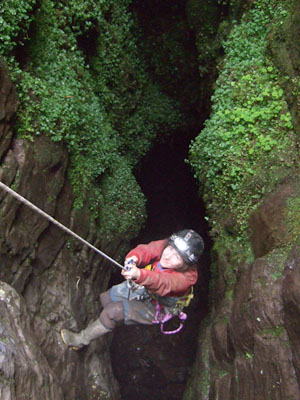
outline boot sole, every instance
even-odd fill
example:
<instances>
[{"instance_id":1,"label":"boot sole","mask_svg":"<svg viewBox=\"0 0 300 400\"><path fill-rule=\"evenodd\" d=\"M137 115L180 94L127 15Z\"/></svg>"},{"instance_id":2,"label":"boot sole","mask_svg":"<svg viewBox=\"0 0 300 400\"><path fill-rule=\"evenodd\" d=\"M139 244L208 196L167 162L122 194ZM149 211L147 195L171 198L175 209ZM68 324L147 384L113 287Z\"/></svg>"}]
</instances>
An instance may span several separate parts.
<instances>
[{"instance_id":1,"label":"boot sole","mask_svg":"<svg viewBox=\"0 0 300 400\"><path fill-rule=\"evenodd\" d=\"M73 346L69 346L66 341L63 333L63 328L60 332L60 334L62 338L65 345L69 347L75 351L77 351L81 349L78 347Z\"/></svg>"}]
</instances>

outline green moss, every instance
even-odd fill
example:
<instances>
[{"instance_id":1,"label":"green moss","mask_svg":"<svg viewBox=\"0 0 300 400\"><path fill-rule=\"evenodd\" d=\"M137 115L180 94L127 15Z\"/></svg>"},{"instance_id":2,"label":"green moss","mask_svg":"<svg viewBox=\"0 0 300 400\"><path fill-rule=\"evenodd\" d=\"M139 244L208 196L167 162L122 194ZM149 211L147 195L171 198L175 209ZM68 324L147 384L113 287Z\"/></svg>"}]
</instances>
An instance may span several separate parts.
<instances>
[{"instance_id":1,"label":"green moss","mask_svg":"<svg viewBox=\"0 0 300 400\"><path fill-rule=\"evenodd\" d=\"M219 23L221 15L221 9L214 0L209 0L200 2L196 0L189 0L186 6L186 10L190 27L195 32L196 41L195 41L198 51L198 67L200 78L208 77L208 74L212 74L215 66L215 60L219 53L220 45L217 35Z\"/></svg>"},{"instance_id":2,"label":"green moss","mask_svg":"<svg viewBox=\"0 0 300 400\"><path fill-rule=\"evenodd\" d=\"M268 254L266 258L268 263L268 271L273 279L276 280L282 277L284 272L285 263L289 254L291 250L291 244L286 245L279 248L274 249L270 252Z\"/></svg>"},{"instance_id":3,"label":"green moss","mask_svg":"<svg viewBox=\"0 0 300 400\"><path fill-rule=\"evenodd\" d=\"M254 354L247 352L245 354L246 359L251 360L254 358Z\"/></svg>"},{"instance_id":4,"label":"green moss","mask_svg":"<svg viewBox=\"0 0 300 400\"><path fill-rule=\"evenodd\" d=\"M247 265L254 261L254 258L251 246L247 237L244 241L239 235L238 237L228 234L223 228L215 240L211 252L212 256L210 269L211 273L210 282L210 301L214 302L215 291L219 277L219 273L221 273L221 280L224 280L226 285L225 294L225 299L228 301L232 301L237 277L238 268L242 265Z\"/></svg>"},{"instance_id":5,"label":"green moss","mask_svg":"<svg viewBox=\"0 0 300 400\"><path fill-rule=\"evenodd\" d=\"M207 396L209 395L210 383L210 372L209 368L206 368L202 373L199 380L198 381L198 391L205 396ZM209 365L209 348L207 344L204 349L203 360L208 367Z\"/></svg>"},{"instance_id":6,"label":"green moss","mask_svg":"<svg viewBox=\"0 0 300 400\"><path fill-rule=\"evenodd\" d=\"M24 41L26 40L26 34L32 19L33 14L32 13L33 8L36 2L35 0L8 0L1 6L0 13L0 35L1 39L0 54L1 54L12 59L11 54L12 51L16 45L24 45Z\"/></svg>"},{"instance_id":7,"label":"green moss","mask_svg":"<svg viewBox=\"0 0 300 400\"><path fill-rule=\"evenodd\" d=\"M279 13L284 19L283 7L269 0L262 2L256 2L251 10L245 14L239 23L235 22L232 31L224 44L225 56L214 94L212 98L213 103L211 116L206 122L204 128L191 146L189 160L203 189L211 226L220 233L225 213L235 217L239 240L247 243L248 216L254 209L267 191L293 168L298 157L295 144L296 140L290 115L283 92L279 84L279 75L271 60L266 55L267 36L272 26L270 22Z\"/></svg>"},{"instance_id":8,"label":"green moss","mask_svg":"<svg viewBox=\"0 0 300 400\"><path fill-rule=\"evenodd\" d=\"M16 130L18 136L32 142L37 135L48 135L56 142L63 142L67 148L70 161L68 171L75 195L75 207L79 208L87 204L92 216L99 221L101 230L112 236L114 230L130 237L135 235L145 220L144 197L133 176L133 168L150 148L158 133L164 135L184 124L182 115L178 110L178 102L162 92L160 88L152 79L147 70L148 66L138 46L138 32L135 19L129 9L131 1L118 1L113 4L109 1L83 0L45 0L41 2L9 0L0 10L0 32L3 40L0 45L0 51L8 64L18 91L19 101Z\"/></svg>"},{"instance_id":9,"label":"green moss","mask_svg":"<svg viewBox=\"0 0 300 400\"><path fill-rule=\"evenodd\" d=\"M300 210L300 195L296 195L291 197L287 200L287 201L285 209L283 214L284 214L286 226L287 233L290 238L292 243L299 237L300 233L299 208Z\"/></svg>"},{"instance_id":10,"label":"green moss","mask_svg":"<svg viewBox=\"0 0 300 400\"><path fill-rule=\"evenodd\" d=\"M268 328L264 329L258 333L261 335L264 336L270 336L270 335L275 338L279 338L285 331L285 330L284 326L280 326L278 325L272 328Z\"/></svg>"},{"instance_id":11,"label":"green moss","mask_svg":"<svg viewBox=\"0 0 300 400\"><path fill-rule=\"evenodd\" d=\"M129 231L132 236L136 236L145 220L145 202L144 198L140 196L140 189L132 175L129 167L122 161L115 166L114 170L103 178L100 184L100 189L103 195L100 201L100 207L95 208L100 210L97 216L97 220L101 231L111 236L122 238Z\"/></svg>"},{"instance_id":12,"label":"green moss","mask_svg":"<svg viewBox=\"0 0 300 400\"><path fill-rule=\"evenodd\" d=\"M263 277L261 278L260 278L258 282L262 288L266 288L267 284L267 278Z\"/></svg>"}]
</instances>

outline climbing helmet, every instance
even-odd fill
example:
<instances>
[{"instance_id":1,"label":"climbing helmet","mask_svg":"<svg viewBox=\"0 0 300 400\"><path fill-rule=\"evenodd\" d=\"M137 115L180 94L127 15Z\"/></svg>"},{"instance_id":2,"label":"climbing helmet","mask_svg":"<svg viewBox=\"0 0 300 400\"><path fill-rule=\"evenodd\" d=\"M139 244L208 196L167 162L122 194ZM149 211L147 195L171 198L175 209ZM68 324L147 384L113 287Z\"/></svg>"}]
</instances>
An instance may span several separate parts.
<instances>
[{"instance_id":1,"label":"climbing helmet","mask_svg":"<svg viewBox=\"0 0 300 400\"><path fill-rule=\"evenodd\" d=\"M199 234L193 230L189 229L185 229L171 235L168 241L169 245L170 245L181 255L183 259L186 263L191 265L197 263L204 249L204 244L203 240Z\"/></svg>"}]
</instances>

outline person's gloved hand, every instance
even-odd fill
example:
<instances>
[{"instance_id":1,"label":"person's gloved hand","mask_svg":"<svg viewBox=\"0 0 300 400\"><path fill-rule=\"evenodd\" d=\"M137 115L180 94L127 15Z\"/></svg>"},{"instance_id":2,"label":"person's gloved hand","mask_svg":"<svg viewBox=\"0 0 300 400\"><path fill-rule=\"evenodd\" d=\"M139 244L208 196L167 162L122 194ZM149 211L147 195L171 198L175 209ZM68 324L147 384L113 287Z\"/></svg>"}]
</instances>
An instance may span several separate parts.
<instances>
[{"instance_id":1,"label":"person's gloved hand","mask_svg":"<svg viewBox=\"0 0 300 400\"><path fill-rule=\"evenodd\" d=\"M130 270L122 270L121 273L124 277L124 278L128 280L128 279L132 279L134 280L139 278L141 273L140 269L134 265L132 265Z\"/></svg>"},{"instance_id":2,"label":"person's gloved hand","mask_svg":"<svg viewBox=\"0 0 300 400\"><path fill-rule=\"evenodd\" d=\"M129 267L133 266L137 266L138 258L136 256L133 256L126 258L124 263L125 267L129 266Z\"/></svg>"},{"instance_id":3,"label":"person's gloved hand","mask_svg":"<svg viewBox=\"0 0 300 400\"><path fill-rule=\"evenodd\" d=\"M140 273L141 273L139 269L136 265L138 261L137 257L136 256L132 256L125 259L125 267L130 267L128 270L124 269L121 272L125 279L137 279L140 277Z\"/></svg>"}]
</instances>

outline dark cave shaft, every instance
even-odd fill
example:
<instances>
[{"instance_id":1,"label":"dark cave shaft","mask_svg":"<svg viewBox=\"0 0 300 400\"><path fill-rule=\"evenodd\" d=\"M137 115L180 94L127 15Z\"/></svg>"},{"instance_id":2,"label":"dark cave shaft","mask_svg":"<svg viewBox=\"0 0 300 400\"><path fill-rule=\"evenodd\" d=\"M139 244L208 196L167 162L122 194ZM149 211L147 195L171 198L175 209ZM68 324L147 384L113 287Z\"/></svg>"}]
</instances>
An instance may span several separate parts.
<instances>
[{"instance_id":1,"label":"dark cave shaft","mask_svg":"<svg viewBox=\"0 0 300 400\"><path fill-rule=\"evenodd\" d=\"M199 232L205 241L205 251L202 256L199 271L199 279L194 289L195 297L186 311L188 315L188 319L182 331L174 335L163 335L159 330L159 326L124 326L116 328L111 345L111 356L114 373L120 385L123 400L148 400L161 397L167 400L181 400L196 356L199 327L201 322L208 312L209 265L210 261L209 256L210 242L207 225L204 219L205 213L204 205L198 195L198 189L189 166L184 161L187 155L189 138L178 134L169 142L157 143L150 154L146 156L135 175L147 198L147 205L148 217L145 228L132 244L146 243L152 240L168 237L173 232L186 228L191 228ZM172 330L178 327L179 322L177 318L169 324L168 329ZM111 284L118 283L118 278L113 276Z\"/></svg>"},{"instance_id":2,"label":"dark cave shaft","mask_svg":"<svg viewBox=\"0 0 300 400\"><path fill-rule=\"evenodd\" d=\"M147 221L139 236L132 241L132 246L167 237L174 232L187 228L195 229L205 240L205 251L201 259L199 270L199 279L194 289L195 297L187 310L188 318L182 331L175 335L162 335L157 326L124 326L116 328L110 348L113 371L120 385L122 400L144 400L162 398L169 400L181 400L196 357L200 324L209 311L208 300L210 252L211 243L205 218L205 208L199 194L199 189L190 167L186 161L191 141L198 134L210 112L210 102L211 84L215 77L214 62L211 63L210 79L200 79L198 67L198 58L194 32L189 27L186 14L186 2L182 1L164 11L165 3L150 4L146 2L133 3L141 24L143 37L142 48L148 61L152 76L167 93L177 99L181 105L181 110L189 122L183 130L171 132L168 137L159 137L152 149L136 167L135 176L147 200ZM170 35L170 31L172 39L184 52L186 59L182 59L168 50L168 44L161 39ZM178 325L178 320L173 319L168 329L175 329ZM112 276L111 284L119 283L118 277ZM161 57L162 68L158 68L157 58ZM180 72L173 73L178 67Z\"/></svg>"}]
</instances>

